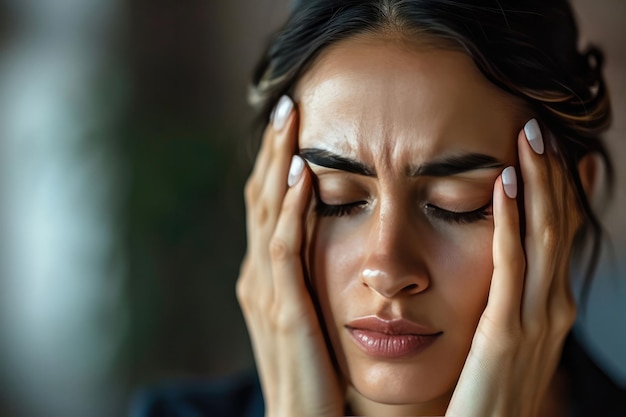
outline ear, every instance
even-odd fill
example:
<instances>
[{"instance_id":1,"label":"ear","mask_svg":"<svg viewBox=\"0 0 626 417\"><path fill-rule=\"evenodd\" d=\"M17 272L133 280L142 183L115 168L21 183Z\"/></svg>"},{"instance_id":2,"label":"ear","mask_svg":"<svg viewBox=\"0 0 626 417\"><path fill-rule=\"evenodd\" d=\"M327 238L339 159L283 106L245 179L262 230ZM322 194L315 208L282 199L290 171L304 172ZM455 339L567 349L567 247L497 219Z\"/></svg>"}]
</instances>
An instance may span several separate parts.
<instances>
[{"instance_id":1,"label":"ear","mask_svg":"<svg viewBox=\"0 0 626 417\"><path fill-rule=\"evenodd\" d=\"M578 170L582 186L587 196L587 199L591 202L594 200L597 182L599 175L599 165L598 156L593 153L589 153L582 157L578 164Z\"/></svg>"}]
</instances>

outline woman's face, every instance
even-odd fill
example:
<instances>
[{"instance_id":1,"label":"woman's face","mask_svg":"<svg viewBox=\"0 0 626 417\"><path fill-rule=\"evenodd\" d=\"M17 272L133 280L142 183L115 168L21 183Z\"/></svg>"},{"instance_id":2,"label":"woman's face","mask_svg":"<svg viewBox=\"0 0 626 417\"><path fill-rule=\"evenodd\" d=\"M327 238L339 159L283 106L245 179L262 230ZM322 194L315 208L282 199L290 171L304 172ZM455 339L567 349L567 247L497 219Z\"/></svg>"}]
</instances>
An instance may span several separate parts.
<instances>
[{"instance_id":1,"label":"woman's face","mask_svg":"<svg viewBox=\"0 0 626 417\"><path fill-rule=\"evenodd\" d=\"M439 412L446 404L466 358L477 324L486 303L492 271L492 247L493 223L490 204L495 180L505 166L516 164L516 136L528 116L519 101L489 83L464 53L394 40L377 39L372 35L349 39L327 49L299 83L295 96L300 112L299 148L316 176L319 189L315 232L311 244L310 270L335 355L356 399L393 404L422 403L423 408Z\"/></svg>"}]
</instances>

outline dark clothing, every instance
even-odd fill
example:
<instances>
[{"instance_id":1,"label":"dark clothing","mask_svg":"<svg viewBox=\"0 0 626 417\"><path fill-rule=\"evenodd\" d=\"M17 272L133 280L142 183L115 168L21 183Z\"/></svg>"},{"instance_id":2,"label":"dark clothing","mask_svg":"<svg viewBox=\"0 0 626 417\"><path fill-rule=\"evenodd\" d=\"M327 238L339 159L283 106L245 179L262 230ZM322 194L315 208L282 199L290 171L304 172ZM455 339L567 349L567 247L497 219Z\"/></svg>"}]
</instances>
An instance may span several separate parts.
<instances>
[{"instance_id":1,"label":"dark clothing","mask_svg":"<svg viewBox=\"0 0 626 417\"><path fill-rule=\"evenodd\" d=\"M166 383L151 388L143 389L136 395L131 406L130 417L264 417L264 404L260 386L256 372L250 371L224 379L216 379L205 381L190 381Z\"/></svg>"},{"instance_id":2,"label":"dark clothing","mask_svg":"<svg viewBox=\"0 0 626 417\"><path fill-rule=\"evenodd\" d=\"M626 417L626 387L620 387L614 382L597 366L571 333L564 346L561 362L561 368L565 370L571 383L570 392L570 417Z\"/></svg>"},{"instance_id":3,"label":"dark clothing","mask_svg":"<svg viewBox=\"0 0 626 417\"><path fill-rule=\"evenodd\" d=\"M142 390L136 397L132 406L130 417L264 417L264 404L258 378L255 372L251 371L225 379L219 379L200 382L184 382L165 384L149 389ZM569 417L626 417L626 388L619 387L598 368L571 334L565 344L561 365L572 382L570 389L570 410Z\"/></svg>"}]
</instances>

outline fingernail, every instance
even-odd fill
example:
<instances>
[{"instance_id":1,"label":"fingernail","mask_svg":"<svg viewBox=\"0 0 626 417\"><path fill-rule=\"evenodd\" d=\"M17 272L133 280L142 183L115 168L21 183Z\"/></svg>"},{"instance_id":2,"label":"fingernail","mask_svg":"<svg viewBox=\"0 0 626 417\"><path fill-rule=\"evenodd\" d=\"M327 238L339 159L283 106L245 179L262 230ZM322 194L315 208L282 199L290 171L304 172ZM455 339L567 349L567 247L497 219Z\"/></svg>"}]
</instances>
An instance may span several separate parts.
<instances>
[{"instance_id":1,"label":"fingernail","mask_svg":"<svg viewBox=\"0 0 626 417\"><path fill-rule=\"evenodd\" d=\"M525 134L528 141L532 149L538 154L544 154L544 144L542 134L537 120L533 118L529 121L528 121L524 127Z\"/></svg>"},{"instance_id":2,"label":"fingernail","mask_svg":"<svg viewBox=\"0 0 626 417\"><path fill-rule=\"evenodd\" d=\"M272 114L272 118L273 128L278 131L282 129L286 123L287 119L293 108L293 103L291 99L287 95L283 95L280 99L274 110Z\"/></svg>"},{"instance_id":3,"label":"fingernail","mask_svg":"<svg viewBox=\"0 0 626 417\"><path fill-rule=\"evenodd\" d=\"M504 169L501 176L502 180L503 188L507 196L512 199L515 199L517 195L517 180L515 168L511 166Z\"/></svg>"},{"instance_id":4,"label":"fingernail","mask_svg":"<svg viewBox=\"0 0 626 417\"><path fill-rule=\"evenodd\" d=\"M297 183L301 176L303 171L304 166L304 162L302 158L296 155L295 154L292 158L288 176L288 186L291 187Z\"/></svg>"}]
</instances>

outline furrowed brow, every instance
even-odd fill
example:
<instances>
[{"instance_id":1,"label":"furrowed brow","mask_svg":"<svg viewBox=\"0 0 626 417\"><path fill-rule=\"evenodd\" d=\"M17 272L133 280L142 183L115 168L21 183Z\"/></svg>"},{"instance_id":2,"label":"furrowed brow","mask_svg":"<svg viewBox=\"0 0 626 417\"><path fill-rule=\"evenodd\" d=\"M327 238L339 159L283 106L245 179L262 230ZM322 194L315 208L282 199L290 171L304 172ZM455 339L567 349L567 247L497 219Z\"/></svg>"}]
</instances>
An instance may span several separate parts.
<instances>
[{"instance_id":1,"label":"furrowed brow","mask_svg":"<svg viewBox=\"0 0 626 417\"><path fill-rule=\"evenodd\" d=\"M468 153L459 155L448 157L441 160L429 162L408 170L407 175L414 177L423 176L442 177L451 176L475 170L504 168L505 164L496 158L485 154L475 153ZM330 151L314 148L305 148L300 150L300 156L309 162L320 166L365 176L373 177L377 176L375 169L364 164L356 160L336 154Z\"/></svg>"},{"instance_id":2,"label":"furrowed brow","mask_svg":"<svg viewBox=\"0 0 626 417\"><path fill-rule=\"evenodd\" d=\"M310 163L324 167L343 171L360 175L372 177L376 177L376 172L373 168L353 159L341 156L330 151L314 148L304 148L306 149L301 149L299 155Z\"/></svg>"}]
</instances>

